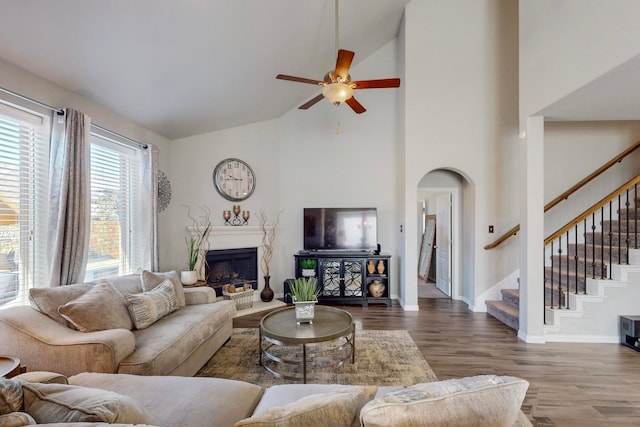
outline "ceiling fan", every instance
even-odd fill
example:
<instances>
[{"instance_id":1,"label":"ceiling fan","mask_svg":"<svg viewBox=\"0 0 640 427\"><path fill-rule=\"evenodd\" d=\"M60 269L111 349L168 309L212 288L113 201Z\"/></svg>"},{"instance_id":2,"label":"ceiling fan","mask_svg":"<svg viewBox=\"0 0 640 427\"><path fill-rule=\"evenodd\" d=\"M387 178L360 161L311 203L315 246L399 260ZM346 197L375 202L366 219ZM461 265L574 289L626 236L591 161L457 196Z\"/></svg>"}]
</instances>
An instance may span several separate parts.
<instances>
[{"instance_id":1,"label":"ceiling fan","mask_svg":"<svg viewBox=\"0 0 640 427\"><path fill-rule=\"evenodd\" d=\"M335 1L336 43L336 48L338 52L335 69L326 73L323 80L317 80L281 74L276 75L276 79L287 80L297 82L323 86L322 93L298 107L300 109L306 110L318 102L323 98L327 98L330 102L337 106L346 103L359 115L367 110L353 97L353 91L361 89L388 88L396 88L400 86L400 78L393 78L370 80L352 81L349 72L355 52L338 48L339 33L338 14L339 9L338 0Z\"/></svg>"}]
</instances>

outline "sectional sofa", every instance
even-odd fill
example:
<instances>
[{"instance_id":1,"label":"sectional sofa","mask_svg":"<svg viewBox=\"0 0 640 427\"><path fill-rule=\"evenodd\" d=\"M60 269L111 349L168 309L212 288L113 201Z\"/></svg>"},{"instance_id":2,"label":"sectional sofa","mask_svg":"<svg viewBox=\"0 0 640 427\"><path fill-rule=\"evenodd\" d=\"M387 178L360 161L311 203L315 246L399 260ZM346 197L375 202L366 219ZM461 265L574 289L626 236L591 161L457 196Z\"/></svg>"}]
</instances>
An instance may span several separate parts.
<instances>
[{"instance_id":1,"label":"sectional sofa","mask_svg":"<svg viewBox=\"0 0 640 427\"><path fill-rule=\"evenodd\" d=\"M142 375L174 375L193 376L231 336L236 308L232 301L216 301L215 291L209 287L183 288L176 271L157 273L145 271L141 273L103 279L95 282L51 288L31 289L30 298L31 305L3 308L0 313L0 354L17 356L29 371L52 371L68 376L83 372L122 373Z\"/></svg>"},{"instance_id":2,"label":"sectional sofa","mask_svg":"<svg viewBox=\"0 0 640 427\"><path fill-rule=\"evenodd\" d=\"M136 425L175 427L249 427L284 426L288 427L345 426L385 427L396 426L521 427L532 425L519 409L529 384L524 380L513 377L481 376L421 384L408 387L389 387L305 384L284 384L266 388L244 382L217 378L140 376L123 374L83 373L66 378L53 373L31 372L10 380L0 381L0 425L20 426L31 423L75 427L103 426L107 423L121 426Z\"/></svg>"}]
</instances>

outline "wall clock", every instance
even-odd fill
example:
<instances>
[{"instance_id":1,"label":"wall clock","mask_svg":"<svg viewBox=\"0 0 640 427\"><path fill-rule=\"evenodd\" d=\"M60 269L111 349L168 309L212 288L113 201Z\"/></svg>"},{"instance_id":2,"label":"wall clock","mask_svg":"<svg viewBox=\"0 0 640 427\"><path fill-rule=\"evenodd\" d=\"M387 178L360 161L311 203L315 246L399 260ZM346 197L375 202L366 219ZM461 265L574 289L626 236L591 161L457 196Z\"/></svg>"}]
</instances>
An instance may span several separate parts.
<instances>
[{"instance_id":1,"label":"wall clock","mask_svg":"<svg viewBox=\"0 0 640 427\"><path fill-rule=\"evenodd\" d=\"M251 167L245 162L236 158L229 158L223 160L216 165L213 172L213 179L214 185L219 194L226 199L232 201L241 201L246 199L251 196L255 188L255 174Z\"/></svg>"}]
</instances>

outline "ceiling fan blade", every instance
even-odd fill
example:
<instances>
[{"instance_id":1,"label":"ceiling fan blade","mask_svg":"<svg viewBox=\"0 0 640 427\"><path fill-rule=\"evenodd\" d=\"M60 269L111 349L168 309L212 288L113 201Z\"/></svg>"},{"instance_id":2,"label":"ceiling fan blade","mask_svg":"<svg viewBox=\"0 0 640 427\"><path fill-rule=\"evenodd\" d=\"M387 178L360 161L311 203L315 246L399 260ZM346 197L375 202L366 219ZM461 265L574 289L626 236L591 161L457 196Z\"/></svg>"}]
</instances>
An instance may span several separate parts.
<instances>
[{"instance_id":1,"label":"ceiling fan blade","mask_svg":"<svg viewBox=\"0 0 640 427\"><path fill-rule=\"evenodd\" d=\"M305 83L316 85L320 85L324 83L321 81L310 79L299 77L280 74L276 75L276 79L286 80L291 81Z\"/></svg>"},{"instance_id":2,"label":"ceiling fan blade","mask_svg":"<svg viewBox=\"0 0 640 427\"><path fill-rule=\"evenodd\" d=\"M334 75L335 78L341 77L343 81L347 80L349 72L350 67L355 53L351 51L340 49L338 53Z\"/></svg>"},{"instance_id":3,"label":"ceiling fan blade","mask_svg":"<svg viewBox=\"0 0 640 427\"><path fill-rule=\"evenodd\" d=\"M354 89L360 89L383 88L395 88L400 87L400 78L390 78L388 79L366 80L352 82L352 85L355 85Z\"/></svg>"},{"instance_id":4,"label":"ceiling fan blade","mask_svg":"<svg viewBox=\"0 0 640 427\"><path fill-rule=\"evenodd\" d=\"M323 94L319 94L319 95L315 97L298 107L300 109L306 110L324 98Z\"/></svg>"},{"instance_id":5,"label":"ceiling fan blade","mask_svg":"<svg viewBox=\"0 0 640 427\"><path fill-rule=\"evenodd\" d=\"M352 97L345 101L353 110L355 113L360 114L366 111L366 109L354 98L356 97Z\"/></svg>"}]
</instances>

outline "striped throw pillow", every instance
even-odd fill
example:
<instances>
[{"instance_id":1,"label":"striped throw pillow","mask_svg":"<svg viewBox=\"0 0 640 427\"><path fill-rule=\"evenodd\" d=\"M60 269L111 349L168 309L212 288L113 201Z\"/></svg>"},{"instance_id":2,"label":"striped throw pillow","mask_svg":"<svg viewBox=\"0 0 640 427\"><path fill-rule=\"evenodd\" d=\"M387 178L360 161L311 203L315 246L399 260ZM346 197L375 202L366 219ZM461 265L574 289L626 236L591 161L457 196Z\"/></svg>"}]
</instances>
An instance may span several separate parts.
<instances>
[{"instance_id":1,"label":"striped throw pillow","mask_svg":"<svg viewBox=\"0 0 640 427\"><path fill-rule=\"evenodd\" d=\"M165 279L160 285L149 291L138 294L126 294L124 295L129 313L136 329L143 329L148 327L158 320L178 309L178 304L173 283L169 279Z\"/></svg>"}]
</instances>

